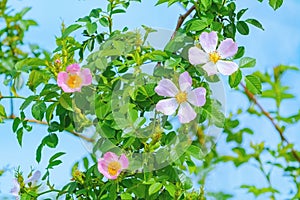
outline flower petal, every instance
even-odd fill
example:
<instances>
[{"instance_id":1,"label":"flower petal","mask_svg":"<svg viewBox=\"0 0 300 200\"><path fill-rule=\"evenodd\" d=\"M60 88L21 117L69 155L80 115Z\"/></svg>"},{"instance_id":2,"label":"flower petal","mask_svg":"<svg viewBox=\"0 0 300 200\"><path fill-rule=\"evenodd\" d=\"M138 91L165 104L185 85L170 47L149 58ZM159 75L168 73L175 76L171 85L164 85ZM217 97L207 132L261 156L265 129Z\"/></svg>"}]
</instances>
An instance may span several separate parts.
<instances>
[{"instance_id":1,"label":"flower petal","mask_svg":"<svg viewBox=\"0 0 300 200\"><path fill-rule=\"evenodd\" d=\"M111 176L108 172L108 165L107 160L103 159L105 158L100 158L98 161L98 171L103 174L106 178L111 179L116 179L119 174L119 172L116 172L118 173L114 176Z\"/></svg>"},{"instance_id":2,"label":"flower petal","mask_svg":"<svg viewBox=\"0 0 300 200\"><path fill-rule=\"evenodd\" d=\"M155 88L155 91L158 95L163 96L171 97L175 97L175 95L179 92L178 89L172 81L168 79L162 79L159 83Z\"/></svg>"},{"instance_id":3,"label":"flower petal","mask_svg":"<svg viewBox=\"0 0 300 200\"><path fill-rule=\"evenodd\" d=\"M16 180L18 179L13 179L13 183L14 187L10 190L10 193L14 196L18 197L19 195L20 189L20 185L18 181Z\"/></svg>"},{"instance_id":4,"label":"flower petal","mask_svg":"<svg viewBox=\"0 0 300 200\"><path fill-rule=\"evenodd\" d=\"M196 113L189 103L185 102L181 104L180 105L178 113L178 116L180 123L188 123L196 118L197 114Z\"/></svg>"},{"instance_id":5,"label":"flower petal","mask_svg":"<svg viewBox=\"0 0 300 200\"><path fill-rule=\"evenodd\" d=\"M204 105L206 101L206 89L204 87L200 87L198 88L197 88L188 93L188 102L189 102L194 105L199 107Z\"/></svg>"},{"instance_id":6,"label":"flower petal","mask_svg":"<svg viewBox=\"0 0 300 200\"><path fill-rule=\"evenodd\" d=\"M90 69L86 68L82 69L82 70L80 74L81 79L82 77L82 85L86 86L91 84L92 82L92 77Z\"/></svg>"},{"instance_id":7,"label":"flower petal","mask_svg":"<svg viewBox=\"0 0 300 200\"><path fill-rule=\"evenodd\" d=\"M106 152L103 157L104 160L108 163L112 161L118 161L119 159L119 158L115 153L111 152Z\"/></svg>"},{"instance_id":8,"label":"flower petal","mask_svg":"<svg viewBox=\"0 0 300 200\"><path fill-rule=\"evenodd\" d=\"M123 169L127 169L129 164L129 163L128 159L125 154L122 154L119 159L120 162L122 167L120 168Z\"/></svg>"},{"instance_id":9,"label":"flower petal","mask_svg":"<svg viewBox=\"0 0 300 200\"><path fill-rule=\"evenodd\" d=\"M236 71L238 70L238 65L235 63L231 61L225 61L221 60L216 63L216 66L219 72L224 75L230 75Z\"/></svg>"},{"instance_id":10,"label":"flower petal","mask_svg":"<svg viewBox=\"0 0 300 200\"><path fill-rule=\"evenodd\" d=\"M182 72L184 73L180 74L179 79L179 86L181 91L183 91L190 90L190 89L192 85L192 79L188 72Z\"/></svg>"},{"instance_id":11,"label":"flower petal","mask_svg":"<svg viewBox=\"0 0 300 200\"><path fill-rule=\"evenodd\" d=\"M171 98L169 99L164 99L159 101L156 105L156 110L161 112L166 115L170 115L174 114L177 108L178 108L178 104L175 98Z\"/></svg>"},{"instance_id":12,"label":"flower petal","mask_svg":"<svg viewBox=\"0 0 300 200\"><path fill-rule=\"evenodd\" d=\"M188 54L189 62L193 65L204 64L204 63L208 62L209 58L209 55L200 49L196 47L191 47L189 50Z\"/></svg>"},{"instance_id":13,"label":"flower petal","mask_svg":"<svg viewBox=\"0 0 300 200\"><path fill-rule=\"evenodd\" d=\"M57 78L57 82L58 86L62 88L63 91L67 93L71 93L76 91L80 91L82 89L80 88L73 88L73 89L69 87L66 83L69 77L68 73L66 72L59 72Z\"/></svg>"},{"instance_id":14,"label":"flower petal","mask_svg":"<svg viewBox=\"0 0 300 200\"><path fill-rule=\"evenodd\" d=\"M211 62L209 62L202 66L202 68L207 72L208 76L210 76L218 73L217 68L215 64Z\"/></svg>"},{"instance_id":15,"label":"flower petal","mask_svg":"<svg viewBox=\"0 0 300 200\"><path fill-rule=\"evenodd\" d=\"M68 66L67 65L66 71L70 73L76 73L80 72L80 68L79 64L75 63L73 64L72 64Z\"/></svg>"},{"instance_id":16,"label":"flower petal","mask_svg":"<svg viewBox=\"0 0 300 200\"><path fill-rule=\"evenodd\" d=\"M237 52L238 51L238 47L237 43L236 43L230 38L228 38L221 42L221 43L218 48L218 50L217 50L220 55L223 59L234 56Z\"/></svg>"},{"instance_id":17,"label":"flower petal","mask_svg":"<svg viewBox=\"0 0 300 200\"><path fill-rule=\"evenodd\" d=\"M213 31L209 33L205 32L203 32L200 36L199 41L200 39L200 43L205 52L209 53L215 51L216 49L216 48L218 41L218 37L216 32Z\"/></svg>"},{"instance_id":18,"label":"flower petal","mask_svg":"<svg viewBox=\"0 0 300 200\"><path fill-rule=\"evenodd\" d=\"M41 176L41 172L38 170L36 171L35 172L29 179L28 179L24 181L25 184L34 182L39 180Z\"/></svg>"}]
</instances>

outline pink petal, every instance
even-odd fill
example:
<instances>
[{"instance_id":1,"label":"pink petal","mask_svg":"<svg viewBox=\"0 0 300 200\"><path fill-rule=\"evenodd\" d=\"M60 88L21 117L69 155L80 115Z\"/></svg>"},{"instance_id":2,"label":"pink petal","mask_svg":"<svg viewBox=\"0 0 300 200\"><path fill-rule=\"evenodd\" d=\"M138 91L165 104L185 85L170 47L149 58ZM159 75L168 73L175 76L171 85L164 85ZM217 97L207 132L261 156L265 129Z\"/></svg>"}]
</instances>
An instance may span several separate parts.
<instances>
[{"instance_id":1,"label":"pink petal","mask_svg":"<svg viewBox=\"0 0 300 200\"><path fill-rule=\"evenodd\" d=\"M64 92L68 93L72 93L77 91L80 92L81 91L81 87L77 88L71 88L66 84L64 84L60 86Z\"/></svg>"},{"instance_id":2,"label":"pink petal","mask_svg":"<svg viewBox=\"0 0 300 200\"><path fill-rule=\"evenodd\" d=\"M238 70L238 65L235 63L231 61L227 61L219 60L216 64L218 70L221 74L226 75L230 75L236 71Z\"/></svg>"},{"instance_id":3,"label":"pink petal","mask_svg":"<svg viewBox=\"0 0 300 200\"><path fill-rule=\"evenodd\" d=\"M86 86L91 84L92 82L92 76L90 70L91 69L85 68L84 70L83 68L80 74L81 79L82 77L82 85Z\"/></svg>"},{"instance_id":4,"label":"pink petal","mask_svg":"<svg viewBox=\"0 0 300 200\"><path fill-rule=\"evenodd\" d=\"M119 159L119 158L115 153L111 152L106 152L103 157L104 160L108 163L112 161L118 161Z\"/></svg>"},{"instance_id":5,"label":"pink petal","mask_svg":"<svg viewBox=\"0 0 300 200\"><path fill-rule=\"evenodd\" d=\"M121 163L122 169L127 169L129 164L129 163L128 159L125 154L122 154L119 159L120 163Z\"/></svg>"},{"instance_id":6,"label":"pink petal","mask_svg":"<svg viewBox=\"0 0 300 200\"><path fill-rule=\"evenodd\" d=\"M222 41L218 48L218 50L217 50L220 55L223 59L234 56L237 52L238 51L238 47L236 43L230 38L225 39L227 40Z\"/></svg>"},{"instance_id":7,"label":"pink petal","mask_svg":"<svg viewBox=\"0 0 300 200\"><path fill-rule=\"evenodd\" d=\"M218 41L218 37L216 32L213 31L209 33L205 32L203 32L200 36L199 41L200 39L200 43L205 52L209 53L215 51L216 49L216 48Z\"/></svg>"},{"instance_id":8,"label":"pink petal","mask_svg":"<svg viewBox=\"0 0 300 200\"><path fill-rule=\"evenodd\" d=\"M72 64L68 66L67 65L66 71L70 73L75 73L80 72L80 68L79 64L75 63L76 64Z\"/></svg>"},{"instance_id":9,"label":"pink petal","mask_svg":"<svg viewBox=\"0 0 300 200\"><path fill-rule=\"evenodd\" d=\"M189 60L189 62L193 65L203 64L207 62L209 59L208 54L203 51L200 49L196 47L191 47L189 50L188 54Z\"/></svg>"},{"instance_id":10,"label":"pink petal","mask_svg":"<svg viewBox=\"0 0 300 200\"><path fill-rule=\"evenodd\" d=\"M215 64L211 62L209 62L202 66L202 68L207 72L208 76L210 76L218 73L217 68Z\"/></svg>"},{"instance_id":11,"label":"pink petal","mask_svg":"<svg viewBox=\"0 0 300 200\"><path fill-rule=\"evenodd\" d=\"M204 105L206 101L206 89L202 87L198 87L200 88L197 88L188 93L188 102L189 102L194 105L199 107Z\"/></svg>"},{"instance_id":12,"label":"pink petal","mask_svg":"<svg viewBox=\"0 0 300 200\"><path fill-rule=\"evenodd\" d=\"M179 78L179 82L180 90L183 91L190 90L192 83L192 79L188 72L182 72L184 73L180 74Z\"/></svg>"},{"instance_id":13,"label":"pink petal","mask_svg":"<svg viewBox=\"0 0 300 200\"><path fill-rule=\"evenodd\" d=\"M28 179L24 181L25 184L30 183L31 181L31 183L39 180L41 176L41 172L38 170L36 171L35 172L29 179Z\"/></svg>"},{"instance_id":14,"label":"pink petal","mask_svg":"<svg viewBox=\"0 0 300 200\"><path fill-rule=\"evenodd\" d=\"M57 83L59 87L60 85L60 87L64 84L65 84L69 76L67 72L59 72L57 76Z\"/></svg>"},{"instance_id":15,"label":"pink petal","mask_svg":"<svg viewBox=\"0 0 300 200\"><path fill-rule=\"evenodd\" d=\"M111 176L108 172L107 164L108 166L108 164L106 160L103 159L105 158L102 158L98 160L98 171L103 174L106 178L111 179L116 179L119 174L119 172L116 172L118 173L114 176Z\"/></svg>"},{"instance_id":16,"label":"pink petal","mask_svg":"<svg viewBox=\"0 0 300 200\"><path fill-rule=\"evenodd\" d=\"M159 101L156 105L156 110L161 112L166 115L170 115L174 114L177 108L178 108L178 104L175 98L171 98L169 99L164 99Z\"/></svg>"},{"instance_id":17,"label":"pink petal","mask_svg":"<svg viewBox=\"0 0 300 200\"><path fill-rule=\"evenodd\" d=\"M172 97L176 97L174 96L178 93L178 89L172 81L168 79L162 79L159 83L155 88L155 91L158 95L163 96Z\"/></svg>"},{"instance_id":18,"label":"pink petal","mask_svg":"<svg viewBox=\"0 0 300 200\"><path fill-rule=\"evenodd\" d=\"M178 115L178 116L180 123L188 123L196 118L197 114L196 113L189 103L185 102L183 103L181 103L179 108Z\"/></svg>"}]
</instances>

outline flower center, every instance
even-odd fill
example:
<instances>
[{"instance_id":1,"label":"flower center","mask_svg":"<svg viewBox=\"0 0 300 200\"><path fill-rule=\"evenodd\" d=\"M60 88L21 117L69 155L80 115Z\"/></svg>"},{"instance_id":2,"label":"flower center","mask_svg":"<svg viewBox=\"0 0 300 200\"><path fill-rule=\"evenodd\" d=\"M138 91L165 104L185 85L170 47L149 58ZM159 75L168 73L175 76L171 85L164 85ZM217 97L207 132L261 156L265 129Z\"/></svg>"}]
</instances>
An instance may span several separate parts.
<instances>
[{"instance_id":1,"label":"flower center","mask_svg":"<svg viewBox=\"0 0 300 200\"><path fill-rule=\"evenodd\" d=\"M120 163L116 161L113 161L109 163L108 166L108 172L110 175L115 176L121 168L121 164Z\"/></svg>"},{"instance_id":2,"label":"flower center","mask_svg":"<svg viewBox=\"0 0 300 200\"><path fill-rule=\"evenodd\" d=\"M218 52L214 51L215 52L209 53L209 57L210 61L212 61L214 64L218 62L217 61L221 59L221 57Z\"/></svg>"},{"instance_id":3,"label":"flower center","mask_svg":"<svg viewBox=\"0 0 300 200\"><path fill-rule=\"evenodd\" d=\"M76 75L69 75L69 77L67 81L67 85L71 88L77 88L81 86L82 82L82 81L81 77L75 74Z\"/></svg>"},{"instance_id":4,"label":"flower center","mask_svg":"<svg viewBox=\"0 0 300 200\"><path fill-rule=\"evenodd\" d=\"M180 91L175 97L177 101L179 104L187 101L187 93L185 92Z\"/></svg>"}]
</instances>

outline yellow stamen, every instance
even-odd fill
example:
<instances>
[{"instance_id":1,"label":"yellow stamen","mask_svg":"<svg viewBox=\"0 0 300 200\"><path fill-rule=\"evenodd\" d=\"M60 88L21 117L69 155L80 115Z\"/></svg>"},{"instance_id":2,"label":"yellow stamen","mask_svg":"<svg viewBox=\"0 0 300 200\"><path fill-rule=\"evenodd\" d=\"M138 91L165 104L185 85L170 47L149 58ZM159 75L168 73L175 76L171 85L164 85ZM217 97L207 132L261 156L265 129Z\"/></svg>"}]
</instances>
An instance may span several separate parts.
<instances>
[{"instance_id":1,"label":"yellow stamen","mask_svg":"<svg viewBox=\"0 0 300 200\"><path fill-rule=\"evenodd\" d=\"M111 176L115 176L121 168L121 164L117 161L113 161L109 163L108 166L108 172Z\"/></svg>"},{"instance_id":2,"label":"yellow stamen","mask_svg":"<svg viewBox=\"0 0 300 200\"><path fill-rule=\"evenodd\" d=\"M221 59L221 57L218 52L214 51L215 52L209 53L209 58L214 64L218 63L216 62Z\"/></svg>"},{"instance_id":3,"label":"yellow stamen","mask_svg":"<svg viewBox=\"0 0 300 200\"><path fill-rule=\"evenodd\" d=\"M67 81L67 85L71 88L76 88L80 87L81 83L82 85L82 81L81 77L75 74L76 75L70 75Z\"/></svg>"},{"instance_id":4,"label":"yellow stamen","mask_svg":"<svg viewBox=\"0 0 300 200\"><path fill-rule=\"evenodd\" d=\"M187 101L187 93L185 92L180 91L175 97L177 101L179 104Z\"/></svg>"}]
</instances>

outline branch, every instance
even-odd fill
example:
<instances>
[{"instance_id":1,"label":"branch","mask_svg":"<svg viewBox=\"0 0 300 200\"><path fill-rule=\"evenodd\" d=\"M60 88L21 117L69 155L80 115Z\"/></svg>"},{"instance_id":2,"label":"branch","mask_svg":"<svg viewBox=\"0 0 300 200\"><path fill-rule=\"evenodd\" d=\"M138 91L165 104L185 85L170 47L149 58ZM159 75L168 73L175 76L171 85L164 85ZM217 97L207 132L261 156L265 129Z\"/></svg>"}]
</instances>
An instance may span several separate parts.
<instances>
[{"instance_id":1,"label":"branch","mask_svg":"<svg viewBox=\"0 0 300 200\"><path fill-rule=\"evenodd\" d=\"M285 137L283 133L283 131L280 127L275 121L275 119L271 116L269 112L267 112L257 100L255 96L249 91L243 83L239 84L242 86L245 92L245 93L250 100L255 104L256 104L264 116L266 116L272 124L276 130L279 134L282 141L287 142L285 143L290 144L288 140ZM294 148L291 149L293 155L298 162L300 163L300 157Z\"/></svg>"},{"instance_id":2,"label":"branch","mask_svg":"<svg viewBox=\"0 0 300 200\"><path fill-rule=\"evenodd\" d=\"M187 17L191 14L194 9L195 11L195 7L194 5L188 10L187 10L185 14L181 15L180 16L177 22L176 28L175 29L172 35L171 39L173 39L175 37L176 33L180 28Z\"/></svg>"},{"instance_id":3,"label":"branch","mask_svg":"<svg viewBox=\"0 0 300 200\"><path fill-rule=\"evenodd\" d=\"M64 129L68 132L75 136L85 140L85 141L90 142L94 142L94 140L95 139L89 138L74 131ZM45 121L41 121L33 119L24 119L27 121L31 123L46 125L47 125L49 124ZM10 116L6 119L14 119L17 117L13 115Z\"/></svg>"}]
</instances>

